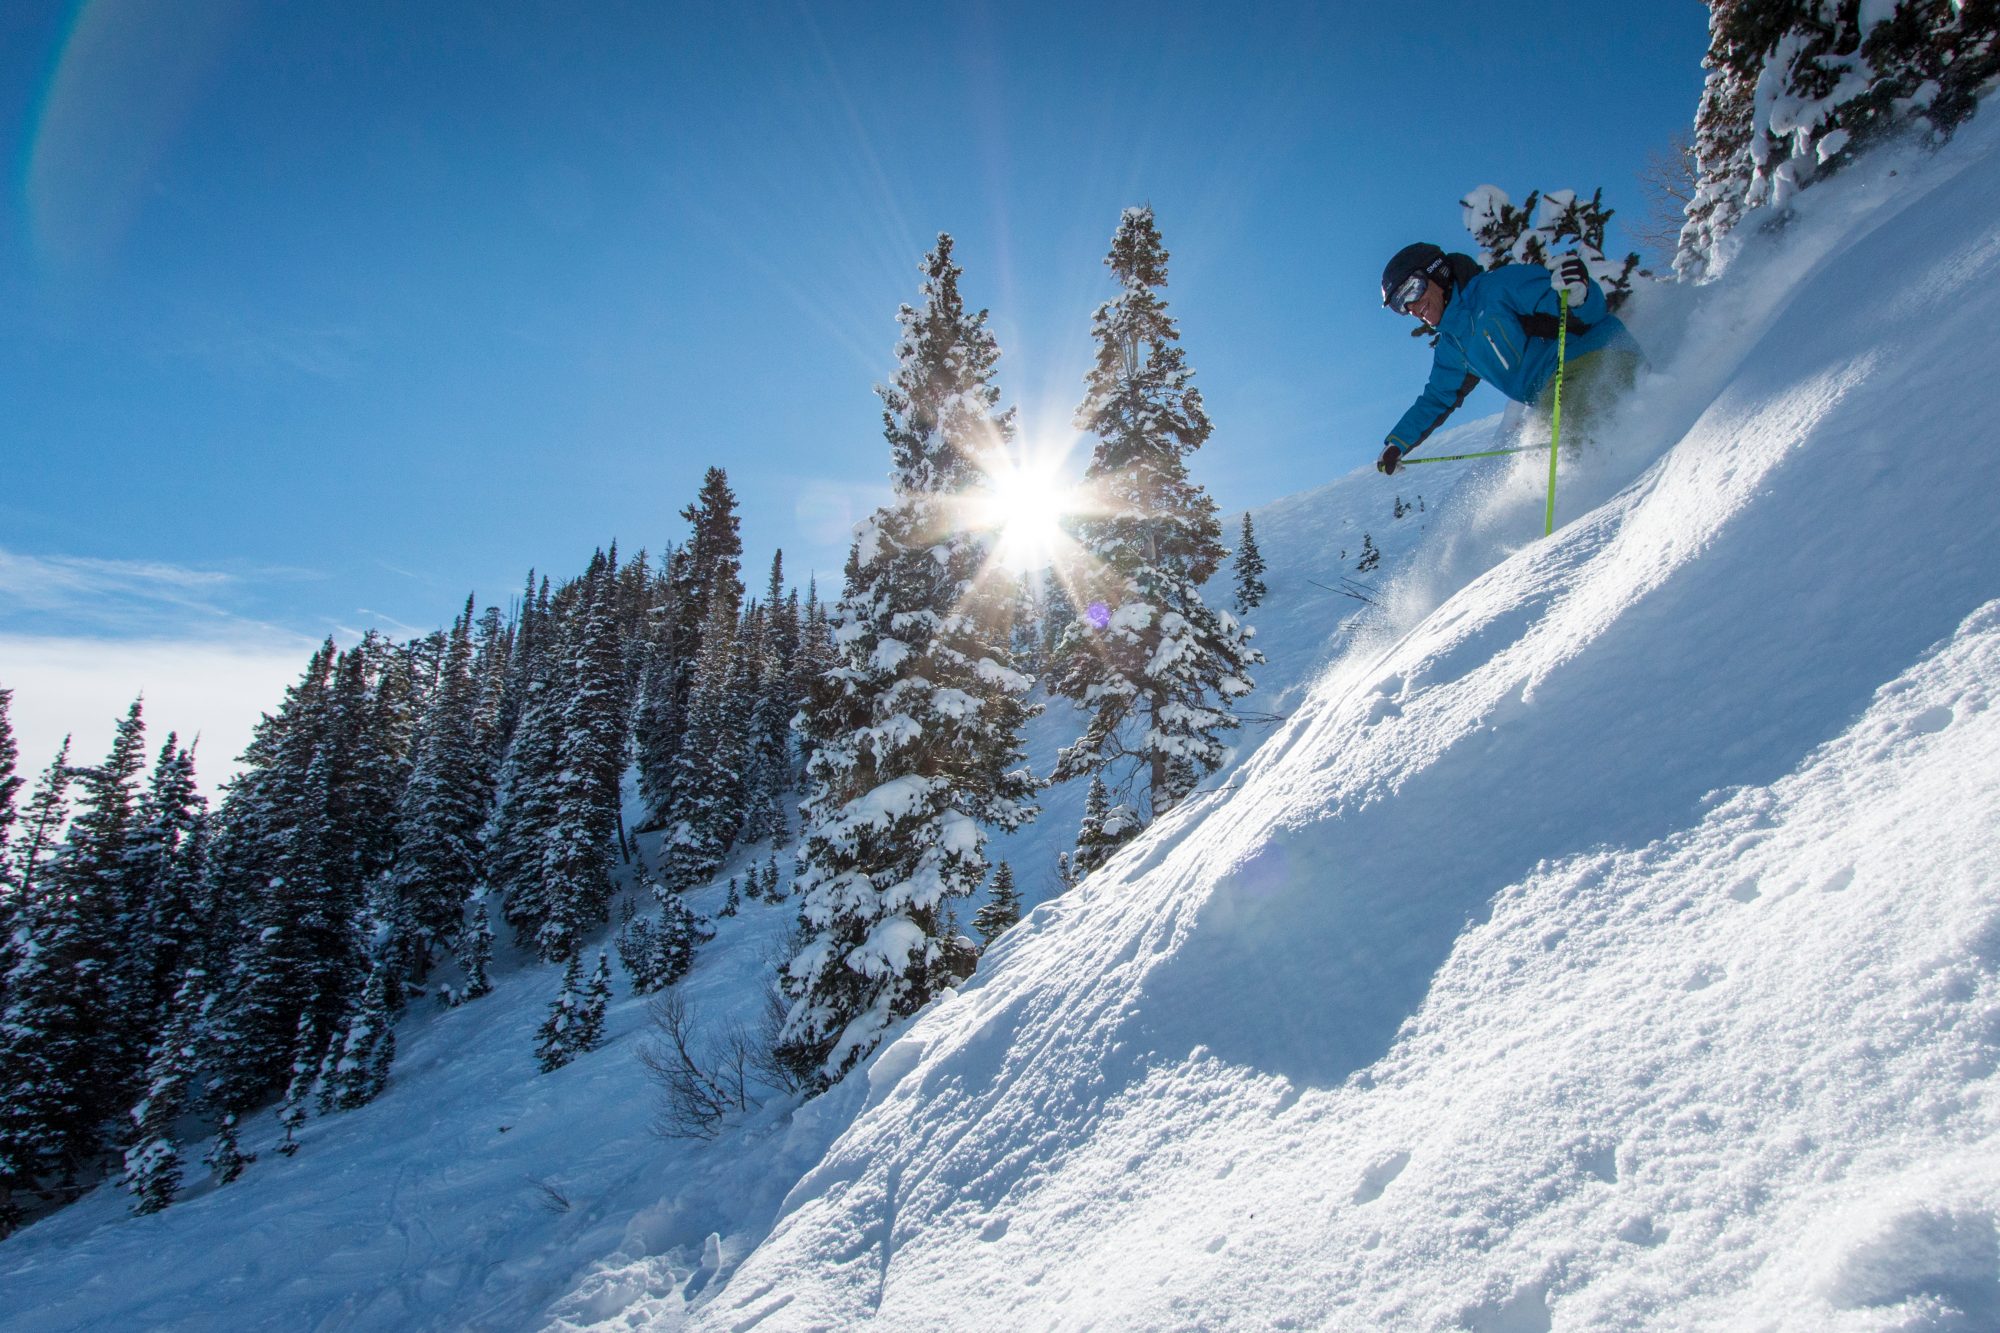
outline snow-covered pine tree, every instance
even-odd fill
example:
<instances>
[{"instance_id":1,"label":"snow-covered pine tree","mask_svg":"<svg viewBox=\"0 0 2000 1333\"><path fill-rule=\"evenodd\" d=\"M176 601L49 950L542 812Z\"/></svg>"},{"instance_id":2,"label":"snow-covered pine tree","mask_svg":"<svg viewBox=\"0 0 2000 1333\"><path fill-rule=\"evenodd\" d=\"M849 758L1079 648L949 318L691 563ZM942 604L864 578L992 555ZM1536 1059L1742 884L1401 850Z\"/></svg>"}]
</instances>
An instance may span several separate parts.
<instances>
[{"instance_id":1,"label":"snow-covered pine tree","mask_svg":"<svg viewBox=\"0 0 2000 1333\"><path fill-rule=\"evenodd\" d=\"M10 714L12 690L0 687L0 940L11 933L7 928L7 902L15 885L8 851L13 827L17 817L17 794L24 781L17 775L18 747L12 730ZM4 975L4 945L0 945L0 976ZM0 980L0 997L4 997L4 980Z\"/></svg>"},{"instance_id":2,"label":"snow-covered pine tree","mask_svg":"<svg viewBox=\"0 0 2000 1333\"><path fill-rule=\"evenodd\" d=\"M127 861L137 821L138 777L144 767L142 711L136 701L117 727L111 751L103 765L74 771L80 799L61 847L51 862L39 868L16 913L15 964L8 977L6 1009L0 1017L0 1173L24 1186L52 1175L73 1189L91 1169L114 1119L133 1101L145 1058L143 1018L132 1011L140 960L134 960L138 922Z\"/></svg>"},{"instance_id":3,"label":"snow-covered pine tree","mask_svg":"<svg viewBox=\"0 0 2000 1333\"><path fill-rule=\"evenodd\" d=\"M740 911L742 900L741 884L738 876L731 876L727 883L727 892L725 903L718 914L723 917L735 917ZM753 867L752 875L753 885L755 872Z\"/></svg>"},{"instance_id":4,"label":"snow-covered pine tree","mask_svg":"<svg viewBox=\"0 0 2000 1333\"><path fill-rule=\"evenodd\" d=\"M565 656L556 640L558 630L552 612L529 619L535 628L521 637L534 640L533 679L526 687L519 721L504 764L504 796L490 826L488 876L501 895L502 914L512 928L516 943L531 945L554 909L542 873L548 831L555 821L556 777L560 763L568 680Z\"/></svg>"},{"instance_id":5,"label":"snow-covered pine tree","mask_svg":"<svg viewBox=\"0 0 2000 1333\"><path fill-rule=\"evenodd\" d=\"M677 894L662 894L661 918L654 932L659 959L658 972L661 986L670 986L682 979L692 967L698 946L713 938L715 932L696 915Z\"/></svg>"},{"instance_id":6,"label":"snow-covered pine tree","mask_svg":"<svg viewBox=\"0 0 2000 1333\"><path fill-rule=\"evenodd\" d=\"M1580 200L1573 191L1532 192L1518 209L1503 190L1491 185L1481 185L1460 201L1464 224L1479 247L1481 265L1490 271L1514 263L1545 264L1551 256L1572 251L1582 258L1595 281L1603 288L1609 308L1616 312L1629 299L1640 260L1635 252L1620 261L1609 260L1604 251L1606 229L1614 211L1603 206L1601 187L1587 200Z\"/></svg>"},{"instance_id":7,"label":"snow-covered pine tree","mask_svg":"<svg viewBox=\"0 0 2000 1333\"><path fill-rule=\"evenodd\" d=\"M577 1012L582 997L577 993L580 977L580 954L571 954L566 965L558 995L551 1005L547 1016L537 1031L536 1057L541 1072L550 1072L568 1063L575 1056L574 1041Z\"/></svg>"},{"instance_id":8,"label":"snow-covered pine tree","mask_svg":"<svg viewBox=\"0 0 2000 1333\"><path fill-rule=\"evenodd\" d=\"M790 726L799 704L793 688L799 637L795 605L787 606L783 585L783 552L779 551L772 562L756 653L754 699L747 724L744 839L751 842L771 839L782 846L789 832L786 808L795 779Z\"/></svg>"},{"instance_id":9,"label":"snow-covered pine tree","mask_svg":"<svg viewBox=\"0 0 2000 1333\"><path fill-rule=\"evenodd\" d=\"M1737 0L1710 0L1710 45L1703 63L1707 72L1694 124L1695 186L1687 208L1674 261L1675 275L1685 281L1700 281L1712 276L1721 242L1735 228L1744 211L1753 166L1749 153L1757 77L1733 50L1731 14Z\"/></svg>"},{"instance_id":10,"label":"snow-covered pine tree","mask_svg":"<svg viewBox=\"0 0 2000 1333\"><path fill-rule=\"evenodd\" d=\"M26 963L33 955L35 933L45 912L41 901L54 892L48 883L48 861L68 815L67 792L73 771L69 764L70 737L66 735L53 762L41 773L23 813L22 838L13 851L9 907L12 928L0 941L0 962L6 963L6 990L0 993L0 1237L12 1231L23 1217L15 1195L35 1189L41 1178L56 1166L47 1154L50 1118L66 1113L69 1106L51 1079L51 1052L36 1040L47 1017L37 989L48 986Z\"/></svg>"},{"instance_id":11,"label":"snow-covered pine tree","mask_svg":"<svg viewBox=\"0 0 2000 1333\"><path fill-rule=\"evenodd\" d=\"M140 1100L128 1111L132 1128L123 1155L124 1171L119 1184L135 1196L133 1212L142 1216L169 1206L180 1188L183 1161L176 1129L188 1108L191 1086L197 1074L195 1023L206 992L206 979L197 971L184 975L171 1000L167 1018L149 1054Z\"/></svg>"},{"instance_id":12,"label":"snow-covered pine tree","mask_svg":"<svg viewBox=\"0 0 2000 1333\"><path fill-rule=\"evenodd\" d=\"M44 880L47 868L60 842L62 831L68 819L68 791L76 770L68 763L72 737L65 735L55 758L41 773L19 818L20 837L9 860L12 884L21 902L26 903Z\"/></svg>"},{"instance_id":13,"label":"snow-covered pine tree","mask_svg":"<svg viewBox=\"0 0 2000 1333\"><path fill-rule=\"evenodd\" d=\"M632 738L640 792L647 813L635 831L648 833L660 827L673 779L673 769L686 726L685 702L679 690L686 669L683 657L692 649L681 641L682 619L681 596L687 582L682 571L691 557L684 547L669 546L662 561L661 572L653 591L653 605L645 631L632 723Z\"/></svg>"},{"instance_id":14,"label":"snow-covered pine tree","mask_svg":"<svg viewBox=\"0 0 2000 1333\"><path fill-rule=\"evenodd\" d=\"M809 1089L826 1089L878 1044L888 1027L958 980L947 918L950 902L975 890L985 877L985 828L1014 829L1033 817L1034 778L1020 767L1019 731L1033 710L1022 699L1031 684L1009 661L1006 612L982 577L989 563L988 540L967 525L966 505L988 484L984 465L1004 451L1013 434L1013 413L999 411L992 374L999 352L982 313L964 309L948 234L925 259L922 306L902 308L897 374L883 389L885 435L892 449L894 499L863 524L833 636L840 657L807 711L806 730L813 745L801 866L803 946L782 974L792 1004L776 1047L781 1062Z\"/></svg>"},{"instance_id":15,"label":"snow-covered pine tree","mask_svg":"<svg viewBox=\"0 0 2000 1333\"><path fill-rule=\"evenodd\" d=\"M768 857L764 870L762 887L763 897L772 902L782 901L784 895L781 889L777 857L773 854Z\"/></svg>"},{"instance_id":16,"label":"snow-covered pine tree","mask_svg":"<svg viewBox=\"0 0 2000 1333\"><path fill-rule=\"evenodd\" d=\"M495 722L495 744L491 753L497 779L513 742L546 655L541 632L548 610L549 594L547 576L542 577L538 593L536 572L530 568L503 662L494 664L502 678Z\"/></svg>"},{"instance_id":17,"label":"snow-covered pine tree","mask_svg":"<svg viewBox=\"0 0 2000 1333\"><path fill-rule=\"evenodd\" d=\"M1059 891L1065 892L1074 887L1078 881L1078 876L1073 868L1069 852L1058 853L1056 874Z\"/></svg>"},{"instance_id":18,"label":"snow-covered pine tree","mask_svg":"<svg viewBox=\"0 0 2000 1333\"><path fill-rule=\"evenodd\" d=\"M678 757L668 807L661 873L668 887L678 891L695 887L712 877L733 843L743 818L743 794L745 702L741 689L746 670L736 637L738 608L720 594L712 599L710 618L704 631L697 675L689 709L686 739Z\"/></svg>"},{"instance_id":19,"label":"snow-covered pine tree","mask_svg":"<svg viewBox=\"0 0 2000 1333\"><path fill-rule=\"evenodd\" d=\"M493 934L484 900L474 904L471 918L461 929L457 960L464 974L464 980L457 993L457 1000L461 1003L490 994L493 988L486 971L491 962Z\"/></svg>"},{"instance_id":20,"label":"snow-covered pine tree","mask_svg":"<svg viewBox=\"0 0 2000 1333\"><path fill-rule=\"evenodd\" d=\"M534 937L538 955L548 961L576 951L586 930L608 920L611 861L619 830L619 783L623 767L627 707L610 564L600 552L582 582L574 636L567 640L572 651L556 771L549 777L553 784L553 822L546 832L540 873L549 911Z\"/></svg>"},{"instance_id":21,"label":"snow-covered pine tree","mask_svg":"<svg viewBox=\"0 0 2000 1333\"><path fill-rule=\"evenodd\" d=\"M1018 922L1021 916L1021 902L1011 865L1003 860L997 866L988 903L975 914L972 924L981 937L982 947L988 946L1006 930Z\"/></svg>"},{"instance_id":22,"label":"snow-covered pine tree","mask_svg":"<svg viewBox=\"0 0 2000 1333\"><path fill-rule=\"evenodd\" d=\"M1261 577L1266 567L1255 539L1251 514L1247 510L1243 516L1241 534L1234 565L1236 580L1236 607L1239 614L1246 614L1259 606L1268 590Z\"/></svg>"},{"instance_id":23,"label":"snow-covered pine tree","mask_svg":"<svg viewBox=\"0 0 2000 1333\"><path fill-rule=\"evenodd\" d=\"M1098 440L1084 478L1090 500L1076 532L1087 559L1077 578L1076 600L1089 608L1059 643L1053 689L1090 709L1086 731L1058 759L1054 778L1061 782L1130 759L1144 773L1153 818L1174 807L1226 754L1221 734L1237 727L1231 702L1253 688L1247 668L1263 659L1249 643L1252 632L1227 612L1206 606L1198 590L1226 556L1212 499L1188 477L1185 459L1207 439L1212 428L1160 291L1167 283L1167 257L1150 208L1126 209L1105 262L1124 290L1097 310L1092 326L1098 353L1076 421Z\"/></svg>"},{"instance_id":24,"label":"snow-covered pine tree","mask_svg":"<svg viewBox=\"0 0 2000 1333\"><path fill-rule=\"evenodd\" d=\"M178 976L193 959L204 929L199 905L205 848L206 803L196 785L193 749L179 747L177 736L170 733L160 751L138 813L137 827L128 856L129 873L141 906L136 948L141 974L138 1008L158 1025L173 997Z\"/></svg>"},{"instance_id":25,"label":"snow-covered pine tree","mask_svg":"<svg viewBox=\"0 0 2000 1333\"><path fill-rule=\"evenodd\" d=\"M463 613L453 622L439 682L418 725L409 780L404 788L397 811L398 855L393 874L396 887L407 903L414 933L411 962L414 980L422 980L439 952L448 947L462 919L465 903L480 880L483 857L482 832L491 803L479 721L480 689L474 674L473 599L468 597Z\"/></svg>"},{"instance_id":26,"label":"snow-covered pine tree","mask_svg":"<svg viewBox=\"0 0 2000 1333\"><path fill-rule=\"evenodd\" d=\"M828 607L818 598L816 576L809 579L805 606L800 621L800 641L793 684L793 694L797 709L790 723L797 751L798 780L802 784L818 745L806 724L806 717L818 692L828 689L829 672L836 666L837 656L833 643Z\"/></svg>"},{"instance_id":27,"label":"snow-covered pine tree","mask_svg":"<svg viewBox=\"0 0 2000 1333\"><path fill-rule=\"evenodd\" d=\"M1764 207L1781 220L1791 197L1881 140L1913 127L1935 143L1948 138L1995 86L2000 72L2000 7L1987 0L1918 0L1856 4L1851 0L1711 0L1708 76L1696 124L1698 180L1676 262L1677 271L1692 279L1711 275L1720 260L1719 243L1746 211Z\"/></svg>"},{"instance_id":28,"label":"snow-covered pine tree","mask_svg":"<svg viewBox=\"0 0 2000 1333\"><path fill-rule=\"evenodd\" d=\"M393 856L393 843L372 826L394 807L386 788L397 766L397 740L369 681L396 663L377 641L337 655L330 640L318 651L277 712L261 721L220 815L210 858L213 898L233 937L229 959L214 974L219 1001L211 1010L204 1043L210 1060L210 1099L218 1111L244 1113L287 1084L300 1013L309 1009L321 1038L331 1038L369 974L361 920L365 866L378 876Z\"/></svg>"},{"instance_id":29,"label":"snow-covered pine tree","mask_svg":"<svg viewBox=\"0 0 2000 1333\"><path fill-rule=\"evenodd\" d=\"M690 523L690 541L665 564L671 591L664 606L672 617L665 627L666 641L661 649L667 674L652 685L639 742L642 791L651 806L646 828L669 825L682 774L678 760L690 743L686 737L708 629L716 620L713 604L719 599L730 606L730 633L733 640L744 594L737 501L723 468L709 467L696 500L680 513Z\"/></svg>"},{"instance_id":30,"label":"snow-covered pine tree","mask_svg":"<svg viewBox=\"0 0 2000 1333\"><path fill-rule=\"evenodd\" d=\"M621 963L626 968L633 994L647 994L659 989L663 984L660 961L660 951L652 919L638 917L622 925L614 940L614 945Z\"/></svg>"},{"instance_id":31,"label":"snow-covered pine tree","mask_svg":"<svg viewBox=\"0 0 2000 1333\"><path fill-rule=\"evenodd\" d=\"M1072 865L1076 879L1080 880L1106 863L1116 851L1135 836L1144 826L1137 812L1125 803L1112 804L1100 774L1093 774L1086 796L1085 812L1080 823Z\"/></svg>"},{"instance_id":32,"label":"snow-covered pine tree","mask_svg":"<svg viewBox=\"0 0 2000 1333\"><path fill-rule=\"evenodd\" d=\"M1373 544L1371 534L1364 532L1364 537L1356 568L1357 572L1371 572L1379 566L1382 552Z\"/></svg>"},{"instance_id":33,"label":"snow-covered pine tree","mask_svg":"<svg viewBox=\"0 0 2000 1333\"><path fill-rule=\"evenodd\" d=\"M307 1118L307 1109L325 1054L315 1044L318 1038L312 1013L308 1010L301 1013L290 1069L291 1075L276 1114L285 1136L275 1150L282 1156L294 1156L299 1148L295 1133Z\"/></svg>"},{"instance_id":34,"label":"snow-covered pine tree","mask_svg":"<svg viewBox=\"0 0 2000 1333\"><path fill-rule=\"evenodd\" d=\"M239 1116L234 1112L224 1112L217 1123L215 1139L203 1162L212 1172L216 1184L225 1185L237 1179L247 1167L257 1161L257 1154L246 1154L241 1149L239 1141Z\"/></svg>"},{"instance_id":35,"label":"snow-covered pine tree","mask_svg":"<svg viewBox=\"0 0 2000 1333\"><path fill-rule=\"evenodd\" d=\"M605 951L599 950L594 970L575 1010L569 1042L573 1057L591 1052L602 1046L607 1007L611 993L609 960Z\"/></svg>"},{"instance_id":36,"label":"snow-covered pine tree","mask_svg":"<svg viewBox=\"0 0 2000 1333\"><path fill-rule=\"evenodd\" d=\"M383 972L386 1005L391 1015L400 1015L408 1005L409 994L408 979L415 974L419 949L411 899L390 873L377 876L367 887L366 907L356 927L371 971Z\"/></svg>"},{"instance_id":37,"label":"snow-covered pine tree","mask_svg":"<svg viewBox=\"0 0 2000 1333\"><path fill-rule=\"evenodd\" d=\"M395 1041L392 1019L387 1007L385 967L372 968L368 981L350 1009L327 1082L337 1110L355 1109L374 1099L386 1084L389 1065L393 1060Z\"/></svg>"}]
</instances>

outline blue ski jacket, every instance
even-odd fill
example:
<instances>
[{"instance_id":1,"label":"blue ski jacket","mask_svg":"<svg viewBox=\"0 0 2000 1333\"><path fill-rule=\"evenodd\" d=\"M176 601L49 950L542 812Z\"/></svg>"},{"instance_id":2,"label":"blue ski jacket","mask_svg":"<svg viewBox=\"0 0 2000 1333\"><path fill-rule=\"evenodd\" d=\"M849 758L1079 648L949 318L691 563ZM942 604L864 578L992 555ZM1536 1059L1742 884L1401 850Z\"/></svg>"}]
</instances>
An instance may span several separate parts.
<instances>
[{"instance_id":1,"label":"blue ski jacket","mask_svg":"<svg viewBox=\"0 0 2000 1333\"><path fill-rule=\"evenodd\" d=\"M1407 455L1438 429L1483 379L1517 402L1533 403L1556 369L1559 301L1549 270L1540 265L1513 264L1468 278L1453 294L1440 319L1432 369L1424 391L1385 438ZM1572 360L1610 345L1638 347L1622 322L1610 314L1601 288L1591 279L1587 299L1569 310L1566 355Z\"/></svg>"}]
</instances>

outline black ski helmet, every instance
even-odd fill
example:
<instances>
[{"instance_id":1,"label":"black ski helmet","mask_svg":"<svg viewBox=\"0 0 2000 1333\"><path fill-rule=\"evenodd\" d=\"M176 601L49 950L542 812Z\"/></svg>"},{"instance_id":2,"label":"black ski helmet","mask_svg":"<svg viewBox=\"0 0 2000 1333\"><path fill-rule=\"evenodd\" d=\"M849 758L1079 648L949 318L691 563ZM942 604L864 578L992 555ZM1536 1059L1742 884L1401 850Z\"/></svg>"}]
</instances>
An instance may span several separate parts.
<instances>
[{"instance_id":1,"label":"black ski helmet","mask_svg":"<svg viewBox=\"0 0 2000 1333\"><path fill-rule=\"evenodd\" d=\"M1453 286L1451 265L1445 251L1435 244L1420 242L1403 247L1391 258L1383 272L1381 286L1384 307L1389 307L1392 295L1411 275L1420 273L1449 291Z\"/></svg>"}]
</instances>

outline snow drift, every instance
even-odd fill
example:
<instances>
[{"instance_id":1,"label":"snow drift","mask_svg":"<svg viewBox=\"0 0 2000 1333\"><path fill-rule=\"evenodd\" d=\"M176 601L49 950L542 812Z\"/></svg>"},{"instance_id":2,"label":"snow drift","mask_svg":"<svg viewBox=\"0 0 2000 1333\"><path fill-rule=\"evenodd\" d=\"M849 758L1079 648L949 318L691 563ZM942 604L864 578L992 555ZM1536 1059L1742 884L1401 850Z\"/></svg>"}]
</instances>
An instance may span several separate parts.
<instances>
[{"instance_id":1,"label":"snow drift","mask_svg":"<svg viewBox=\"0 0 2000 1333\"><path fill-rule=\"evenodd\" d=\"M1642 386L1599 459L1565 476L1565 499L1605 502L1419 613L1489 555L1494 531L1531 532L1531 465L1488 473L1482 495L1417 553L1376 639L1345 651L1226 789L1186 804L1074 893L1041 908L997 946L965 992L930 1011L869 1070L866 1108L788 1197L778 1225L695 1318L701 1328L1032 1326L1535 1328L1728 1324L1826 1328L1989 1327L2000 1318L2000 1171L1992 1077L2000 1041L1999 723L1987 706L2000 659L1999 384L2000 181L1989 131L1900 181L1887 160L1821 190L1817 211L1740 261L1736 281L1654 325L1672 372Z\"/></svg>"}]
</instances>

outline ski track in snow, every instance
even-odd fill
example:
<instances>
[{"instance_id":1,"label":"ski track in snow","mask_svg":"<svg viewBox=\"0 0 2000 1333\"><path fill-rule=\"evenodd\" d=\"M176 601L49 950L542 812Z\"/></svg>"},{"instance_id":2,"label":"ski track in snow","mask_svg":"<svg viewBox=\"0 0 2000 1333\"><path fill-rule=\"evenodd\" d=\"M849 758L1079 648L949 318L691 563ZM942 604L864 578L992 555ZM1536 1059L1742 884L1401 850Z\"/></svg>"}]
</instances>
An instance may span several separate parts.
<instances>
[{"instance_id":1,"label":"ski track in snow","mask_svg":"<svg viewBox=\"0 0 2000 1333\"><path fill-rule=\"evenodd\" d=\"M1990 706L2000 671L1999 413L1992 280L2000 259L2000 134L1977 121L1935 160L1880 155L1800 198L1802 216L1780 240L1753 239L1722 285L1645 293L1632 320L1659 365L1588 453L1563 465L1556 539L1539 542L1544 468L1533 456L1347 478L1255 511L1271 593L1251 619L1269 656L1233 763L1079 889L1053 899L1054 856L1074 838L1083 783L1045 792L1039 822L993 843L1037 908L989 952L973 982L923 1014L837 1090L802 1106L775 1097L712 1145L651 1138L654 1092L637 1065L645 1002L617 997L604 1050L537 1076L531 1040L561 971L503 958L492 997L404 1020L390 1088L370 1107L309 1122L297 1158L277 1158L268 1114L244 1135L262 1159L228 1188L195 1184L172 1209L136 1220L108 1187L0 1245L0 1324L11 1330L244 1327L352 1329L1129 1328L1984 1328L2000 1326L2000 1164L1991 1091L2000 1036L2000 727ZM746 901L683 987L711 1015L749 1011L792 909ZM1039 768L1078 725L1059 700L1027 732ZM1426 452L1455 452L1517 429L1492 419L1446 432ZM1385 552L1378 574L1355 573L1363 532Z\"/></svg>"}]
</instances>

